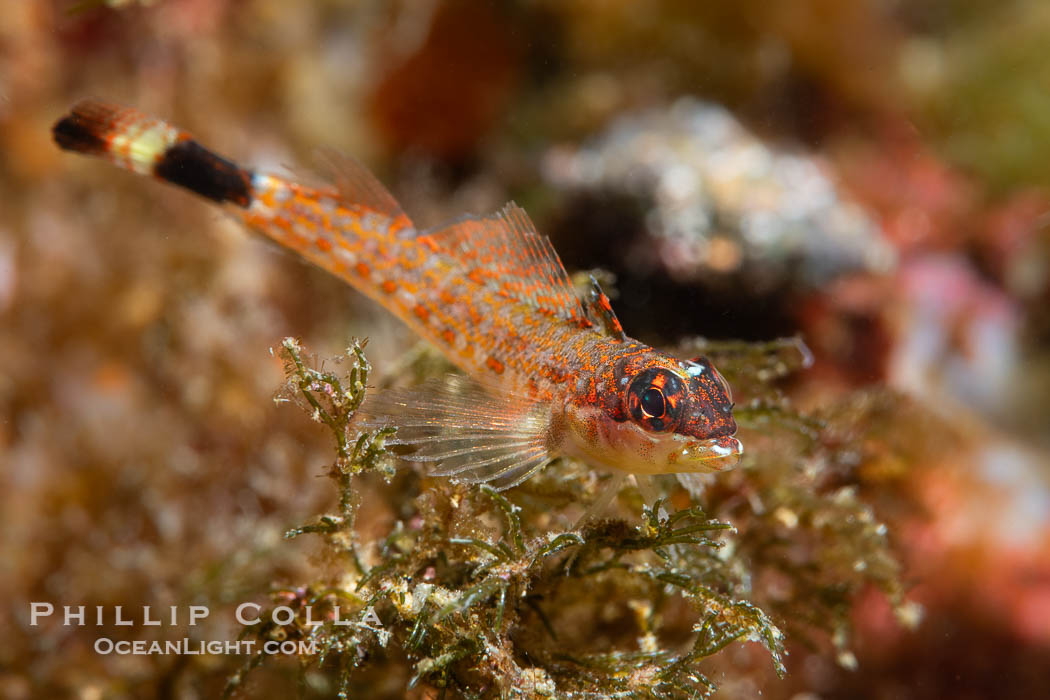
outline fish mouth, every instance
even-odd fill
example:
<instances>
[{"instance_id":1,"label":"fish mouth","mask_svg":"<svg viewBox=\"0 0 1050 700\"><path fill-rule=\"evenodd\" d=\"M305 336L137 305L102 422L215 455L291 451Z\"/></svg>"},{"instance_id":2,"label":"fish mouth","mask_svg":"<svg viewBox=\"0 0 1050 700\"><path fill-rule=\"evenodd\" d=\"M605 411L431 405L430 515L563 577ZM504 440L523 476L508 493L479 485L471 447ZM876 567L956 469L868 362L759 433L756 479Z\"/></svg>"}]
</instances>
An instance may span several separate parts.
<instances>
[{"instance_id":1,"label":"fish mouth","mask_svg":"<svg viewBox=\"0 0 1050 700\"><path fill-rule=\"evenodd\" d=\"M738 464L743 448L742 444L735 436L723 436L709 439L689 442L678 452L676 461L679 466L687 467L688 471L705 472L720 472L733 468Z\"/></svg>"}]
</instances>

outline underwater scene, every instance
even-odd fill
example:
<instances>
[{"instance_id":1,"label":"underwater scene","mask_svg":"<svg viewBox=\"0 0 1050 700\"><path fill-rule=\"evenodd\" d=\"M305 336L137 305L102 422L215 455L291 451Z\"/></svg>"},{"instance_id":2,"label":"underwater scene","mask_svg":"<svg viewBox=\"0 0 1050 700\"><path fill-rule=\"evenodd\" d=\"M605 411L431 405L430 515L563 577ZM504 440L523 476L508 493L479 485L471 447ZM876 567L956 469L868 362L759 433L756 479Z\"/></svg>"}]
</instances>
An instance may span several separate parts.
<instances>
[{"instance_id":1,"label":"underwater scene","mask_svg":"<svg viewBox=\"0 0 1050 700\"><path fill-rule=\"evenodd\" d=\"M1050 698L1050 67L1050 6L1039 0L704 2L686 0L12 0L0 6L0 627L0 698L649 698L827 700Z\"/></svg>"}]
</instances>

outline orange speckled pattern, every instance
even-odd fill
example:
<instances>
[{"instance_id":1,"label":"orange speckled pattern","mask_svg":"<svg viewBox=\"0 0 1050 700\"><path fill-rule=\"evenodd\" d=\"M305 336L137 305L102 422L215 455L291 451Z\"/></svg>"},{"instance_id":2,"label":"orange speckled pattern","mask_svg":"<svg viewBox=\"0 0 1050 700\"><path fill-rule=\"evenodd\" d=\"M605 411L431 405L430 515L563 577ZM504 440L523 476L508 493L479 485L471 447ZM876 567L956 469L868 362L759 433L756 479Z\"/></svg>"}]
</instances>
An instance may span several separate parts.
<instances>
[{"instance_id":1,"label":"orange speckled pattern","mask_svg":"<svg viewBox=\"0 0 1050 700\"><path fill-rule=\"evenodd\" d=\"M537 234L524 211L511 204L500 214L487 217L469 217L438 230L415 236L410 220L398 209L384 211L349 203L356 193L307 189L272 176L255 176L256 200L242 215L246 223L342 278L383 305L439 349L455 364L484 383L526 393L535 400L561 402L600 408L604 416L620 422L628 420L625 395L629 379L649 369L662 368L682 374L682 361L623 335L614 315L611 322L620 333L607 334L586 314L563 267L548 239ZM734 434L735 426L724 382L708 363L697 363L711 371L685 378L680 410L685 419L675 431L699 438ZM606 296L595 303L611 315ZM276 225L277 219L291 221L291 226Z\"/></svg>"},{"instance_id":2,"label":"orange speckled pattern","mask_svg":"<svg viewBox=\"0 0 1050 700\"><path fill-rule=\"evenodd\" d=\"M633 435L614 433L635 426L656 436L674 435L705 443L701 450L718 457L739 453L728 386L706 360L683 361L626 337L598 283L582 303L549 240L537 233L526 212L512 203L493 216L469 216L437 229L420 233L386 189L356 161L333 153L325 154L335 185L325 188L308 187L274 175L250 172L206 150L187 134L134 110L95 102L79 103L54 129L56 142L63 148L101 156L118 165L177 184L222 204L245 224L337 276L390 310L465 372L487 386L551 407L551 425L559 424L558 414L571 412L578 437L587 444L582 452L605 464L630 469L609 453ZM644 441L634 446L649 471L674 470L684 446L669 441L659 459ZM552 454L561 450L564 440L548 436ZM588 450L601 442L600 452Z\"/></svg>"}]
</instances>

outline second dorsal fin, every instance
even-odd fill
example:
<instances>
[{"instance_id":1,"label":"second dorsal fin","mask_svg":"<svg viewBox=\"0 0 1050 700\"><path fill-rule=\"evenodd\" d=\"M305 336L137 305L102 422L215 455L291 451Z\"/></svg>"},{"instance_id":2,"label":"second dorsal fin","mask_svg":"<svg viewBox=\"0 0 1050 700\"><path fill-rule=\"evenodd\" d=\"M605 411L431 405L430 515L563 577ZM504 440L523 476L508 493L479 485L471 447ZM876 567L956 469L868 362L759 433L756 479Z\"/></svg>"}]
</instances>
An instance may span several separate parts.
<instances>
[{"instance_id":1,"label":"second dorsal fin","mask_svg":"<svg viewBox=\"0 0 1050 700\"><path fill-rule=\"evenodd\" d=\"M391 220L393 231L412 230L412 223L395 198L377 178L362 164L354 158L331 148L322 148L317 151L315 158L322 175L331 181L341 198L346 204L364 207Z\"/></svg>"},{"instance_id":2,"label":"second dorsal fin","mask_svg":"<svg viewBox=\"0 0 1050 700\"><path fill-rule=\"evenodd\" d=\"M570 279L550 240L537 232L533 223L524 210L511 201L499 213L487 216L467 216L447 225L427 231L421 236L464 266L468 276L497 290L501 293L559 317L589 323Z\"/></svg>"}]
</instances>

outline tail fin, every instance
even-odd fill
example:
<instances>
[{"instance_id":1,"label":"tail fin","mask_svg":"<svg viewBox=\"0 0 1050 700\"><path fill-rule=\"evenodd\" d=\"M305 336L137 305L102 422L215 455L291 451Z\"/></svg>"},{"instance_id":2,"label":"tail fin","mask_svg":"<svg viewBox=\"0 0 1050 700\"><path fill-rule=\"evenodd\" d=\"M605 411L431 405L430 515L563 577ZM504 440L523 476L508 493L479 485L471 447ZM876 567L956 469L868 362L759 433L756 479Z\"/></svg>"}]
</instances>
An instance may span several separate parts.
<instances>
[{"instance_id":1,"label":"tail fin","mask_svg":"<svg viewBox=\"0 0 1050 700\"><path fill-rule=\"evenodd\" d=\"M252 230L297 253L384 304L405 319L416 319L418 303L403 286L404 280L418 278L422 265L410 272L401 260L402 246L414 245L415 228L387 190L359 162L330 153L326 158L336 186L319 188L302 185L278 176L246 170L204 148L189 134L165 122L133 109L90 100L79 103L52 127L54 141L63 149L97 156L123 168L173 183L215 202L232 204L228 212Z\"/></svg>"},{"instance_id":2,"label":"tail fin","mask_svg":"<svg viewBox=\"0 0 1050 700\"><path fill-rule=\"evenodd\" d=\"M52 129L53 139L62 149L101 157L120 167L142 174L147 174L183 187L216 202L228 202L247 208L252 202L251 178L252 173L204 148L187 133L167 123L133 109L92 100L85 100L75 105L69 114L58 121Z\"/></svg>"}]
</instances>

